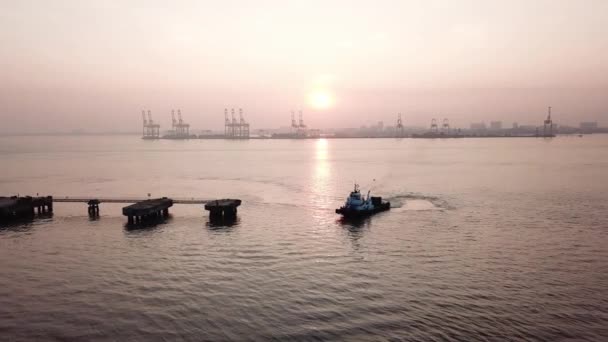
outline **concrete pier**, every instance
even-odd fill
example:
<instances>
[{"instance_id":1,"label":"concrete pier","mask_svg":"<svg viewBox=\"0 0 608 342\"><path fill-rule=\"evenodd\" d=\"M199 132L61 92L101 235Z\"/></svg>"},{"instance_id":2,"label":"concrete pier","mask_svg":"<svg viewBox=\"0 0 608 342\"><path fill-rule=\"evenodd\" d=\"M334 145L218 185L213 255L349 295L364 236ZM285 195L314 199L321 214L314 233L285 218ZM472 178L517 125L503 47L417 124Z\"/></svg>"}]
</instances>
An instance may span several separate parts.
<instances>
[{"instance_id":1,"label":"concrete pier","mask_svg":"<svg viewBox=\"0 0 608 342\"><path fill-rule=\"evenodd\" d=\"M235 219L237 214L237 207L241 205L241 200L237 199L220 199L207 202L204 206L206 210L210 212L210 219Z\"/></svg>"},{"instance_id":2,"label":"concrete pier","mask_svg":"<svg viewBox=\"0 0 608 342\"><path fill-rule=\"evenodd\" d=\"M29 197L31 196L21 197L14 196L10 197L0 197L0 220L8 220L18 218L33 217L37 211L38 214L52 213L53 209L53 200L52 196L40 197Z\"/></svg>"},{"instance_id":3,"label":"concrete pier","mask_svg":"<svg viewBox=\"0 0 608 342\"><path fill-rule=\"evenodd\" d=\"M204 204L205 210L210 211L210 219L220 219L220 221L235 221L237 214L237 208L242 202L238 199L226 199L210 200L199 198L169 198L165 197L153 199L109 197L102 197L92 196L88 197L48 196L39 197L23 196L4 197L0 196L0 221L9 220L14 218L33 217L37 214L53 213L53 202L66 203L87 203L89 216L95 219L99 218L99 207L101 203L134 203L123 208L123 215L128 217L129 224L141 223L144 221L168 216L170 207L174 204L186 204L197 205Z\"/></svg>"},{"instance_id":4,"label":"concrete pier","mask_svg":"<svg viewBox=\"0 0 608 342\"><path fill-rule=\"evenodd\" d=\"M168 216L168 208L173 205L173 200L165 197L161 198L141 201L122 208L123 215L128 217L128 224L138 224L151 219L156 219Z\"/></svg>"}]
</instances>

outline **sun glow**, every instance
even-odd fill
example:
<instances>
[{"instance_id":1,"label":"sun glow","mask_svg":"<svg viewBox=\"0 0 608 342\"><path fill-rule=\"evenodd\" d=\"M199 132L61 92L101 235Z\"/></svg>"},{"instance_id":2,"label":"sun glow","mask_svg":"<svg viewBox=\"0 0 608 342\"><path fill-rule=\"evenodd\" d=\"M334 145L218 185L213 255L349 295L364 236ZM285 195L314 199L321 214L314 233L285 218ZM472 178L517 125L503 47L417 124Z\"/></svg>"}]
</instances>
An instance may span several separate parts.
<instances>
[{"instance_id":1,"label":"sun glow","mask_svg":"<svg viewBox=\"0 0 608 342\"><path fill-rule=\"evenodd\" d=\"M312 108L320 110L327 109L333 106L334 102L334 98L332 93L326 89L317 89L308 94L308 100L309 103Z\"/></svg>"}]
</instances>

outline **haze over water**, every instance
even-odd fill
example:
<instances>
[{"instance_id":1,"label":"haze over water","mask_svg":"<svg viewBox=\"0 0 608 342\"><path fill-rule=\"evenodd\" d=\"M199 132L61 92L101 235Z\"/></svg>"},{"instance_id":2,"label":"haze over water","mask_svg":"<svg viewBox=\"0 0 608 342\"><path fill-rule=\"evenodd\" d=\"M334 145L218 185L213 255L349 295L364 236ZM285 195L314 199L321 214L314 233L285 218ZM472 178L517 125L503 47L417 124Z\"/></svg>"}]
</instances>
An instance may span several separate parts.
<instances>
[{"instance_id":1,"label":"haze over water","mask_svg":"<svg viewBox=\"0 0 608 342\"><path fill-rule=\"evenodd\" d=\"M0 195L45 195L93 198L241 198L237 222L229 225L210 223L201 205L174 205L165 221L134 229L121 214L122 204L101 203L101 218L88 218L86 204L54 203L54 215L0 224L0 340L174 341L311 340L608 341L608 135L560 136L556 138L360 139L143 140L140 136L66 136L61 133L134 133L147 128L169 138L183 138L181 127L208 137L223 130L225 108L253 137L292 130L293 136L321 137L346 127L386 135L427 127L433 117L457 132L475 122L492 122L488 135L518 135L545 132L602 132L608 123L608 0L374 0L262 0L254 1L158 0L0 1ZM334 210L342 205L355 183L392 203L391 210L357 222L340 221Z\"/></svg>"},{"instance_id":2,"label":"haze over water","mask_svg":"<svg viewBox=\"0 0 608 342\"><path fill-rule=\"evenodd\" d=\"M155 121L169 130L171 109L180 108L193 129L223 129L223 108L242 108L253 129L288 127L290 110L303 110L309 128L353 128L379 121L394 124L397 112L403 114L406 125L427 127L432 118L449 118L454 127L468 127L470 122L501 120L508 126L513 122L538 125L545 116L547 106L553 106L556 124L577 126L580 121L598 121L602 127L608 124L606 103L608 64L608 2L604 0L454 0L299 1L271 0L245 1L162 0L46 1L26 0L0 2L0 121L0 134L43 132L69 132L77 128L92 132L135 132L140 126L140 110L151 110Z\"/></svg>"},{"instance_id":3,"label":"haze over water","mask_svg":"<svg viewBox=\"0 0 608 342\"><path fill-rule=\"evenodd\" d=\"M28 137L0 137L0 159L3 165L0 194L50 194L56 196L156 196L208 198L231 197L243 199L237 224L229 227L212 227L200 206L175 205L167 222L144 229L128 230L119 204L101 204L101 218L89 221L84 204L55 204L54 217L1 226L0 236L0 337L9 340L59 339L113 340L212 340L329 339L374 340L395 338L405 340L535 340L608 340L608 201L608 135L593 135L584 137L430 140L403 139L269 140L233 141L217 140L145 141L136 136ZM333 210L342 204L355 182L390 200L395 207L359 223L341 223Z\"/></svg>"}]
</instances>

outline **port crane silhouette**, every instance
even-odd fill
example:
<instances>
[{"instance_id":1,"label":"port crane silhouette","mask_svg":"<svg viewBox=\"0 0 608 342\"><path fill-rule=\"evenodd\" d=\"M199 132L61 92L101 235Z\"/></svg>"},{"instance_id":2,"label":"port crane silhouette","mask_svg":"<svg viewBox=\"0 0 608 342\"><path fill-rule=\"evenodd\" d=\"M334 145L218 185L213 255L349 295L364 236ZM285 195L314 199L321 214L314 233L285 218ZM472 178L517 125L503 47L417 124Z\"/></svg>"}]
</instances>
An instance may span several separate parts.
<instances>
[{"instance_id":1,"label":"port crane silhouette","mask_svg":"<svg viewBox=\"0 0 608 342\"><path fill-rule=\"evenodd\" d=\"M398 113L397 124L396 123L397 136L399 137L403 137L404 135L404 125L403 127L402 117L401 113Z\"/></svg>"}]
</instances>

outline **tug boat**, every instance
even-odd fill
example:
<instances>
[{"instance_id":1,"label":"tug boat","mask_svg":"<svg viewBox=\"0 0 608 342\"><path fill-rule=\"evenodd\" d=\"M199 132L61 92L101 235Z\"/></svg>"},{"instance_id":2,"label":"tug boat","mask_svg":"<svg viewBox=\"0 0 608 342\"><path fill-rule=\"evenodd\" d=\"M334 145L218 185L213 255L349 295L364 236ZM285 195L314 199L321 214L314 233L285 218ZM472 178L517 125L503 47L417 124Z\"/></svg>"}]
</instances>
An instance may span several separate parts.
<instances>
[{"instance_id":1,"label":"tug boat","mask_svg":"<svg viewBox=\"0 0 608 342\"><path fill-rule=\"evenodd\" d=\"M358 184L354 184L354 189L350 194L343 206L335 210L336 213L342 215L347 218L351 217L354 218L368 216L383 211L390 210L390 202L386 201L382 201L382 197L370 197L370 192L369 190L366 197L361 195Z\"/></svg>"}]
</instances>

